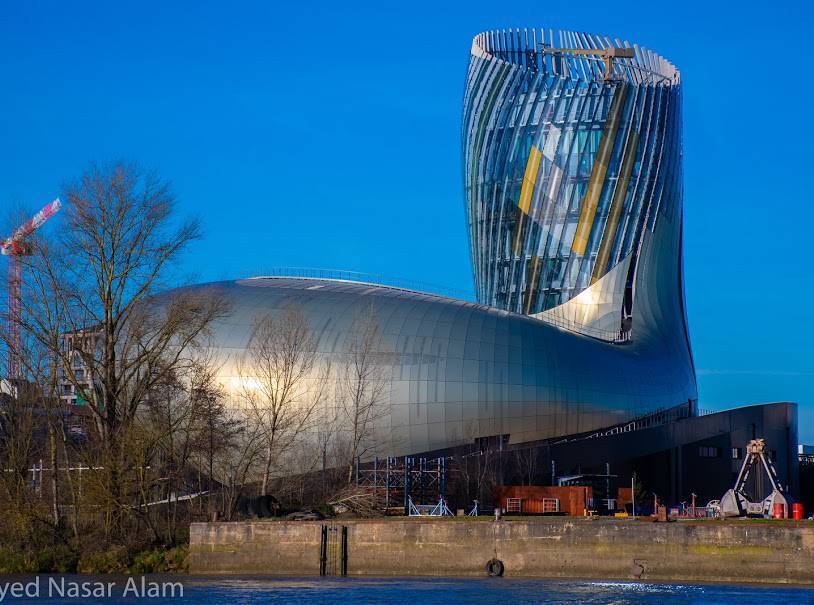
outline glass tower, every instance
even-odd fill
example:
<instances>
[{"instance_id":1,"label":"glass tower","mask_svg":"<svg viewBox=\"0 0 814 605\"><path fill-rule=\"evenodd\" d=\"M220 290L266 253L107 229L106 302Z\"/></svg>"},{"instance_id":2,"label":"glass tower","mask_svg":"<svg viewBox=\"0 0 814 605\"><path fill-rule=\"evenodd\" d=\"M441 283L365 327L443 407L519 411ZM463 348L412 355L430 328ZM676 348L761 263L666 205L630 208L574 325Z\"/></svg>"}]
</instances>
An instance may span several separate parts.
<instances>
[{"instance_id":1,"label":"glass tower","mask_svg":"<svg viewBox=\"0 0 814 605\"><path fill-rule=\"evenodd\" d=\"M680 230L682 194L680 77L676 67L652 52L619 40L574 31L530 30L481 32L473 41L464 103L463 150L467 221L476 292L479 303L550 319L549 311L573 300L617 267L613 280L621 298L617 318L603 327L628 331L635 298L634 282L645 232L653 233L659 221L674 222ZM674 295L681 297L681 284L676 282Z\"/></svg>"}]
</instances>

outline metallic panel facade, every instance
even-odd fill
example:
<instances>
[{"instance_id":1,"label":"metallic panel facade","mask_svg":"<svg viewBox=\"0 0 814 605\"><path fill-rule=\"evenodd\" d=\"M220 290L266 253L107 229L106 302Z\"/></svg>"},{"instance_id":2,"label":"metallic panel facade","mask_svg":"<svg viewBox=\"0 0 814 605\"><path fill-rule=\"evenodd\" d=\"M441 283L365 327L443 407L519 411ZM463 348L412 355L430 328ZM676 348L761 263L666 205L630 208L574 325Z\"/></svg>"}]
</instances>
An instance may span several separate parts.
<instances>
[{"instance_id":1,"label":"metallic panel facade","mask_svg":"<svg viewBox=\"0 0 814 605\"><path fill-rule=\"evenodd\" d=\"M370 284L306 278L265 277L198 286L193 288L219 288L232 305L230 315L213 326L210 343L230 407L241 409L240 389L246 379L237 372L238 362L248 344L255 320L267 312L278 316L293 304L301 308L318 339L320 366L330 361L335 370L341 366L355 317L371 308L382 335L377 352L388 383L371 455L404 455L466 444L480 437L507 435L511 443L568 435L624 422L656 410L686 404L695 391L692 370L675 364L671 351L657 344L618 345L566 331L539 320L474 303L424 293ZM314 418L335 418L335 400L328 396ZM318 380L320 369L315 369L311 380Z\"/></svg>"}]
</instances>

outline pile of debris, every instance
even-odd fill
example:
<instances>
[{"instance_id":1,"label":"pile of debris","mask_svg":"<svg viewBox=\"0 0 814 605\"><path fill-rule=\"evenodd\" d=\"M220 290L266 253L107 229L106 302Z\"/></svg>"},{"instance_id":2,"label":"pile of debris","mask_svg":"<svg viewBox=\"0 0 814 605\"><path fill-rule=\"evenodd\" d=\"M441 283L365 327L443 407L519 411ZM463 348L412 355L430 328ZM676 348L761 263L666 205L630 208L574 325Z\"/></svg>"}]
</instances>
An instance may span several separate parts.
<instances>
[{"instance_id":1,"label":"pile of debris","mask_svg":"<svg viewBox=\"0 0 814 605\"><path fill-rule=\"evenodd\" d=\"M382 515L386 507L386 496L381 490L377 491L367 488L355 486L351 486L337 493L328 504L331 506L336 514L345 514L349 513L359 517L377 517Z\"/></svg>"}]
</instances>

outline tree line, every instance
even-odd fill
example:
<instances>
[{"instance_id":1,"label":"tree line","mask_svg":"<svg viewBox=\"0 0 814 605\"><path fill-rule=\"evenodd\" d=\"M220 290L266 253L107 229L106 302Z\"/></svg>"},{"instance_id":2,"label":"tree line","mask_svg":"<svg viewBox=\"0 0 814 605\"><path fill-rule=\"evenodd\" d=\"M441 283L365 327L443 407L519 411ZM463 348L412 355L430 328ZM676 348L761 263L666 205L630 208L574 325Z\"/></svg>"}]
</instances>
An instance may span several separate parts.
<instances>
[{"instance_id":1,"label":"tree line","mask_svg":"<svg viewBox=\"0 0 814 605\"><path fill-rule=\"evenodd\" d=\"M383 404L389 390L387 362L374 307L357 311L339 354L320 355L319 341L303 309L295 305L256 317L244 350L234 361L239 385L228 392L221 382L222 359L217 355L216 328L232 311L230 298L216 286L170 289L180 282L179 262L203 233L198 221L179 219L177 201L167 180L131 164L94 165L64 189L65 204L57 229L34 235L31 255L23 257L23 292L19 351L4 332L5 348L18 359L22 374L7 383L0 405L0 542L29 560L51 547L77 559L92 551L133 552L139 548L184 544L191 519L236 518L246 497L273 496L274 507L316 506L352 484L354 463L374 450L376 429L385 416Z\"/></svg>"}]
</instances>

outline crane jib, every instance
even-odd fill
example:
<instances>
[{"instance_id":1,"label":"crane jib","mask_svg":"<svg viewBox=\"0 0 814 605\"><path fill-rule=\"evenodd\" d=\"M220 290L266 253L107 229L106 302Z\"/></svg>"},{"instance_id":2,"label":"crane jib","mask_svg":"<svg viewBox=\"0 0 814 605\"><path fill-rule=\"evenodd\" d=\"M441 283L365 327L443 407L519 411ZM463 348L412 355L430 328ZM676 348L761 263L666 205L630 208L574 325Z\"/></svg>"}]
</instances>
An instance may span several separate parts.
<instances>
[{"instance_id":1,"label":"crane jib","mask_svg":"<svg viewBox=\"0 0 814 605\"><path fill-rule=\"evenodd\" d=\"M61 200L58 198L49 203L24 224L16 229L9 238L2 241L2 253L5 255L17 253L13 248L13 245L32 233L41 226L61 208Z\"/></svg>"}]
</instances>

